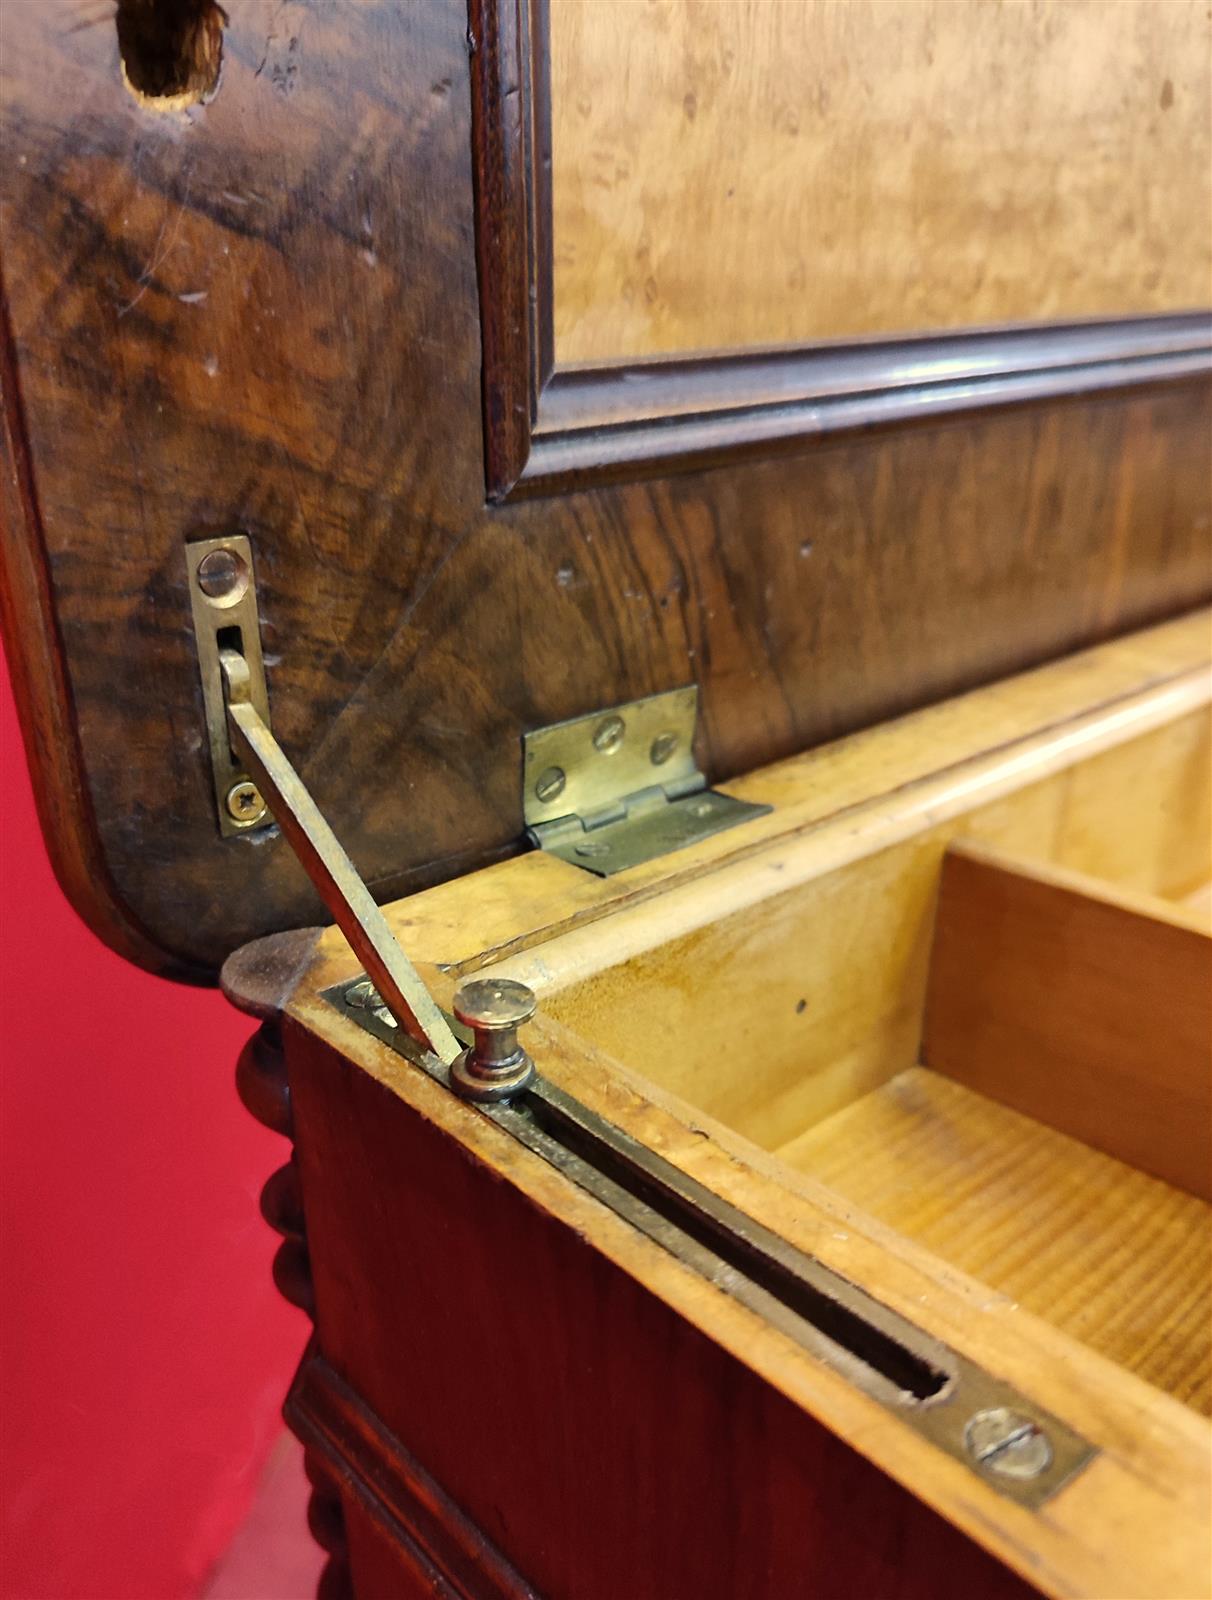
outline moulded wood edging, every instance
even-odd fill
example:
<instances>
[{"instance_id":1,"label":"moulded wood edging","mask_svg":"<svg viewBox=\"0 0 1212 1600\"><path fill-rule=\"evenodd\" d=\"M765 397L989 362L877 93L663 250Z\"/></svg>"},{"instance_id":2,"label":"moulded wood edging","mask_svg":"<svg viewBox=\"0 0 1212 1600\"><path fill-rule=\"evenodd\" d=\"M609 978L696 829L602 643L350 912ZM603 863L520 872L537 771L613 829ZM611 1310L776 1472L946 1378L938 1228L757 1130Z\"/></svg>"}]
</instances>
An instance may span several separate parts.
<instances>
[{"instance_id":1,"label":"moulded wood edging","mask_svg":"<svg viewBox=\"0 0 1212 1600\"><path fill-rule=\"evenodd\" d=\"M328 1364L313 1343L304 1356L284 1409L289 1425L307 1448L321 1452L343 1488L354 1493L365 1512L397 1541L403 1540L454 1594L472 1600L537 1600L536 1593L482 1532L374 1416L359 1397Z\"/></svg>"},{"instance_id":2,"label":"moulded wood edging","mask_svg":"<svg viewBox=\"0 0 1212 1600\"><path fill-rule=\"evenodd\" d=\"M536 97L530 83L536 22L531 9L542 0L469 0L469 46L471 51L472 135L483 375L482 390L487 479L491 495L510 486L519 478L528 458L540 384L544 372L543 349L550 351L551 337L541 338L546 314L538 309L537 291L550 268L540 268L535 256L540 237L538 213L551 209L534 195L533 130L529 123Z\"/></svg>"},{"instance_id":3,"label":"moulded wood edging","mask_svg":"<svg viewBox=\"0 0 1212 1600\"><path fill-rule=\"evenodd\" d=\"M1212 373L1212 312L968 330L561 369L555 366L552 313L550 77L548 59L548 0L470 0L477 253L481 307L486 486L489 500L499 501L803 449L822 436L998 406L1185 380Z\"/></svg>"}]
</instances>

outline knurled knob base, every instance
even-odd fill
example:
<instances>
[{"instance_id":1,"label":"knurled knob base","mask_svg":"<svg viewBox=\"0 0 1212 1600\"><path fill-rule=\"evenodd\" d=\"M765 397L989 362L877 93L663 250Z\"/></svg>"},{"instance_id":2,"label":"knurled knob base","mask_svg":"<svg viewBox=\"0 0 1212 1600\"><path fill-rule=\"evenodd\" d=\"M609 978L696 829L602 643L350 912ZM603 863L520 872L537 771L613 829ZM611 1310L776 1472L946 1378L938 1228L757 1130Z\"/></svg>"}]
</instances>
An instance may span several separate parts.
<instances>
[{"instance_id":1,"label":"knurled knob base","mask_svg":"<svg viewBox=\"0 0 1212 1600\"><path fill-rule=\"evenodd\" d=\"M487 1073L479 1067L473 1046L465 1049L450 1066L451 1085L462 1098L481 1103L500 1102L514 1097L532 1081L535 1075L534 1063L525 1051L519 1050L514 1065L503 1064Z\"/></svg>"}]
</instances>

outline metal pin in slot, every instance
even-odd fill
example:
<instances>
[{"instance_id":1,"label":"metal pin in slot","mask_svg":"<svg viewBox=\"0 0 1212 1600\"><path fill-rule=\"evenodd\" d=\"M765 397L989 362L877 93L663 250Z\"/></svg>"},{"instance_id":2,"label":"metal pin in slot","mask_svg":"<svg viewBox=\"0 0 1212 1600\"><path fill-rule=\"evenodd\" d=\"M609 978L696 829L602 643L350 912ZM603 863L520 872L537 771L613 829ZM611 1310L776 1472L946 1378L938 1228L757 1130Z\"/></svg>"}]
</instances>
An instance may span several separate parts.
<instances>
[{"instance_id":1,"label":"metal pin in slot","mask_svg":"<svg viewBox=\"0 0 1212 1600\"><path fill-rule=\"evenodd\" d=\"M536 1005L535 995L526 985L511 979L478 979L464 983L455 994L453 1007L456 1018L474 1032L474 1044L461 1054L451 1068L451 1085L462 1097L478 1102L498 1102L515 1096L535 1078L534 1064L516 1036L518 1028L533 1016Z\"/></svg>"}]
</instances>

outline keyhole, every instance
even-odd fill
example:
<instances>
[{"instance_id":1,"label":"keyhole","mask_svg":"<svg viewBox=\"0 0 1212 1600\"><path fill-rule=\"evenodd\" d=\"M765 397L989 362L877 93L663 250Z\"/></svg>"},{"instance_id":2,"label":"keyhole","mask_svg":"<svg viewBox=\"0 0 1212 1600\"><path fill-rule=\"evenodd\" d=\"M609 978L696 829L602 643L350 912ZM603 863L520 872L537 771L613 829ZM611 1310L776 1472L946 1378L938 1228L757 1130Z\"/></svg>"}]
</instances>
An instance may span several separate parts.
<instances>
[{"instance_id":1,"label":"keyhole","mask_svg":"<svg viewBox=\"0 0 1212 1600\"><path fill-rule=\"evenodd\" d=\"M210 98L217 88L221 66L223 29L229 19L217 0L117 0L116 25L124 79L139 102L158 110L176 110Z\"/></svg>"}]
</instances>

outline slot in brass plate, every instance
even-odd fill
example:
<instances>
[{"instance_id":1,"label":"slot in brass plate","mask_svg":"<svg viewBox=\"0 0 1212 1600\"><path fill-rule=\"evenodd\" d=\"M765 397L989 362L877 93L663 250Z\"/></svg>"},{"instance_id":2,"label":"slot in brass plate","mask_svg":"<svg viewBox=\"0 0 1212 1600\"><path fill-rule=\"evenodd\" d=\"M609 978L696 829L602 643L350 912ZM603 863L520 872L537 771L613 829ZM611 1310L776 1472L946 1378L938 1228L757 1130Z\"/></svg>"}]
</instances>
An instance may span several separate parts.
<instances>
[{"instance_id":1,"label":"slot in brass plate","mask_svg":"<svg viewBox=\"0 0 1212 1600\"><path fill-rule=\"evenodd\" d=\"M248 664L250 702L266 726L270 720L263 663L252 551L249 539L241 534L187 543L185 553L219 827L224 837L245 833L272 820L247 771L233 751L228 725L219 655L225 641L233 643Z\"/></svg>"},{"instance_id":2,"label":"slot in brass plate","mask_svg":"<svg viewBox=\"0 0 1212 1600\"><path fill-rule=\"evenodd\" d=\"M921 1328L862 1288L714 1193L671 1162L539 1075L513 1101L475 1107L559 1172L682 1262L852 1383L999 1493L1036 1511L1086 1467L1099 1451L1069 1425L1011 1384ZM327 1003L439 1082L450 1086L449 1071L433 1054L420 1049L372 994L365 978L354 978L323 991Z\"/></svg>"}]
</instances>

